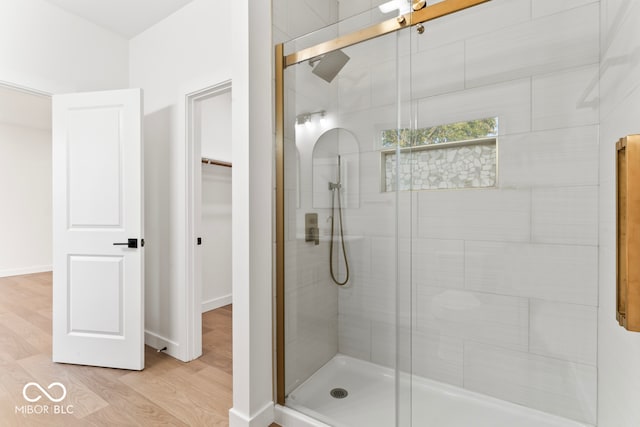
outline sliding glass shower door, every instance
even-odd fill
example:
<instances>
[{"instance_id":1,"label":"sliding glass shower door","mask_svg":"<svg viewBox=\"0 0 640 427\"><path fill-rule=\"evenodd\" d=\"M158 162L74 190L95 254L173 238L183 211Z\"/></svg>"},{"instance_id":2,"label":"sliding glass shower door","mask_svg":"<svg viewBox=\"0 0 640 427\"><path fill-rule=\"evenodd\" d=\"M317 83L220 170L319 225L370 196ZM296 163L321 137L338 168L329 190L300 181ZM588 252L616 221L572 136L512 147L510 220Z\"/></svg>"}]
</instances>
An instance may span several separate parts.
<instances>
[{"instance_id":1,"label":"sliding glass shower door","mask_svg":"<svg viewBox=\"0 0 640 427\"><path fill-rule=\"evenodd\" d=\"M351 35L354 28L342 23L284 45L283 183L279 187L283 217L280 239L284 272L278 293L281 304L279 403L333 426L544 427L583 427L595 424L597 289L597 84L598 67L581 55L582 41L562 34L559 15L575 24L571 28L588 38L596 7L588 5L534 16L528 2L490 2L419 25L406 24L406 28L334 50L314 51ZM445 7L483 2L445 0L428 5L435 15ZM495 14L509 16L515 23L497 22ZM552 39L564 53L561 58L554 53ZM520 45L525 45L535 56L522 53Z\"/></svg>"},{"instance_id":2,"label":"sliding glass shower door","mask_svg":"<svg viewBox=\"0 0 640 427\"><path fill-rule=\"evenodd\" d=\"M411 365L411 422L399 425L428 426L517 426L522 427L594 425L596 421L597 220L597 125L597 67L575 53L587 48L581 40L592 40L597 51L597 39L585 20L597 28L597 7L583 7L549 15L534 7L535 15L522 17L523 10L508 2L491 2L425 24L425 32L411 30L410 77L410 94L402 94L410 105L411 127L399 130L398 151L385 154L385 170L398 180L387 185L411 201L397 206L399 222L408 228L409 243L399 233L398 270L410 279L398 281L399 295L410 294L411 304L399 305L399 328L404 313L410 313L410 345L398 344L399 360ZM576 24L576 35L568 35L563 29L565 19ZM496 16L508 17L521 23L496 22Z\"/></svg>"},{"instance_id":3,"label":"sliding glass shower door","mask_svg":"<svg viewBox=\"0 0 640 427\"><path fill-rule=\"evenodd\" d=\"M332 425L364 425L385 427L397 424L396 395L400 354L409 355L410 333L410 295L399 293L398 259L399 235L403 234L406 242L410 231L398 216L398 206L410 203L409 193L396 192L395 171L387 167L388 157L397 148L388 141L398 128L410 126L409 103L400 106L400 92L409 93L409 86L397 79L400 73L409 76L409 36L397 32L304 61L284 69L285 95L284 159L285 183L285 331L285 389L287 405ZM398 345L407 345L407 351L398 352ZM304 40L293 42L298 50ZM399 320L405 332L399 335Z\"/></svg>"}]
</instances>

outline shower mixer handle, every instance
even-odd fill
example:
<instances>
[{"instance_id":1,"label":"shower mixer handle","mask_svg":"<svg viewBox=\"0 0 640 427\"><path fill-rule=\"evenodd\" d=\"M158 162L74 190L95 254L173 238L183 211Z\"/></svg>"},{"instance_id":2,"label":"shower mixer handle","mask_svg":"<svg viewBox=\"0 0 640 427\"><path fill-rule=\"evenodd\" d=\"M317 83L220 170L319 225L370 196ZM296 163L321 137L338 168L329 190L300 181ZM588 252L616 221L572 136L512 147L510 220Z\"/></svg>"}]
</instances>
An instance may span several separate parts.
<instances>
[{"instance_id":1,"label":"shower mixer handle","mask_svg":"<svg viewBox=\"0 0 640 427\"><path fill-rule=\"evenodd\" d=\"M328 185L329 190L332 191L337 189L339 190L341 189L341 185L342 184L338 183L329 182Z\"/></svg>"},{"instance_id":2,"label":"shower mixer handle","mask_svg":"<svg viewBox=\"0 0 640 427\"><path fill-rule=\"evenodd\" d=\"M319 245L319 228L317 227L310 227L307 231L305 241L308 242L313 242L315 246L316 245Z\"/></svg>"},{"instance_id":3,"label":"shower mixer handle","mask_svg":"<svg viewBox=\"0 0 640 427\"><path fill-rule=\"evenodd\" d=\"M305 242L314 242L314 245L319 245L319 236L318 217L318 213L306 213L305 216Z\"/></svg>"}]
</instances>

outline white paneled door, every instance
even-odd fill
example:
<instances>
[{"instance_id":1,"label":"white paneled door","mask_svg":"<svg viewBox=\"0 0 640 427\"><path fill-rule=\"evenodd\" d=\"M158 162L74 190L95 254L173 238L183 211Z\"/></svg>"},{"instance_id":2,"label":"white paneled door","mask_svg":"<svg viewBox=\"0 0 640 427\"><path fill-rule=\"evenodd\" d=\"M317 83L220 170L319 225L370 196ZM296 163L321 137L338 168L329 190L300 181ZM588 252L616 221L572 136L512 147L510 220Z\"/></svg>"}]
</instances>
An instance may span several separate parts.
<instances>
[{"instance_id":1,"label":"white paneled door","mask_svg":"<svg viewBox=\"0 0 640 427\"><path fill-rule=\"evenodd\" d=\"M142 133L141 128L142 106L140 88L114 91L57 95L53 97L53 270L53 361L57 362L140 370L144 368L144 278Z\"/></svg>"}]
</instances>

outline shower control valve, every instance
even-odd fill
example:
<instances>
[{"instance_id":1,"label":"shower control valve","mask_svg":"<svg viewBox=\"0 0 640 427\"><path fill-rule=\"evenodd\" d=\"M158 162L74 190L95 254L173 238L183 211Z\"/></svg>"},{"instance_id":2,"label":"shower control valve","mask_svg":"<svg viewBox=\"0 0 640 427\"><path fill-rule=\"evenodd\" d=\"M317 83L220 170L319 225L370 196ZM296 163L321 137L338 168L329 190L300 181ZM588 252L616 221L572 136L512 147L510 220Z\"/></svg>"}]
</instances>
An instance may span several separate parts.
<instances>
[{"instance_id":1,"label":"shower control valve","mask_svg":"<svg viewBox=\"0 0 640 427\"><path fill-rule=\"evenodd\" d=\"M319 236L318 217L318 213L305 213L305 242L314 242L314 245L319 245Z\"/></svg>"}]
</instances>

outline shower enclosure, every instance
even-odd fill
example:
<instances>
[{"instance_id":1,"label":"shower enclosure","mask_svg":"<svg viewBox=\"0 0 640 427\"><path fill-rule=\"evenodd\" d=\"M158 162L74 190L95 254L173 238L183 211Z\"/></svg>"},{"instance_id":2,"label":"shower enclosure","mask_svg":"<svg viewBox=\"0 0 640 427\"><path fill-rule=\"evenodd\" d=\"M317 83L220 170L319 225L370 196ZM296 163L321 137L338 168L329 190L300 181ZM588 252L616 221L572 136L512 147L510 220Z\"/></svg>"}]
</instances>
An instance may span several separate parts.
<instances>
[{"instance_id":1,"label":"shower enclosure","mask_svg":"<svg viewBox=\"0 0 640 427\"><path fill-rule=\"evenodd\" d=\"M598 66L591 49L597 49L597 5L531 9L534 0L484 1L444 0L413 13L401 0L389 11L381 7L367 12L371 26L356 18L277 46L276 94L279 114L277 164L277 402L331 426L535 427L591 426L596 424L597 190ZM491 17L497 13L518 16L519 21L499 24Z\"/></svg>"}]
</instances>

